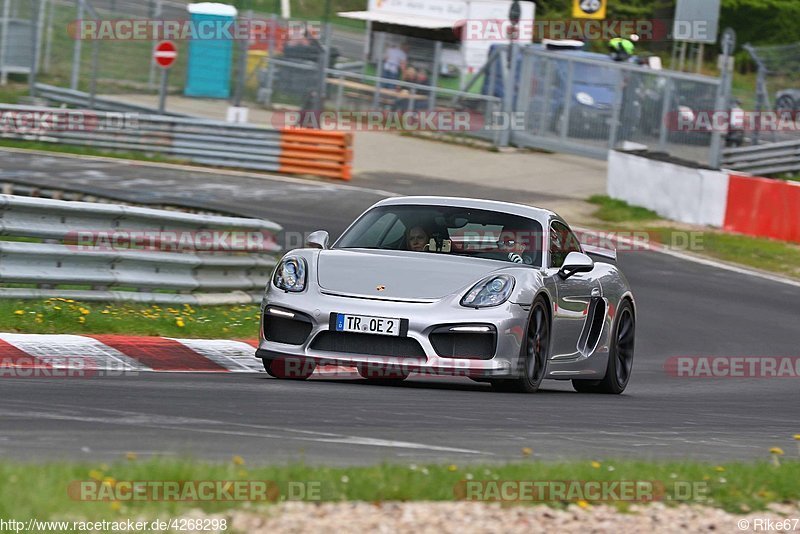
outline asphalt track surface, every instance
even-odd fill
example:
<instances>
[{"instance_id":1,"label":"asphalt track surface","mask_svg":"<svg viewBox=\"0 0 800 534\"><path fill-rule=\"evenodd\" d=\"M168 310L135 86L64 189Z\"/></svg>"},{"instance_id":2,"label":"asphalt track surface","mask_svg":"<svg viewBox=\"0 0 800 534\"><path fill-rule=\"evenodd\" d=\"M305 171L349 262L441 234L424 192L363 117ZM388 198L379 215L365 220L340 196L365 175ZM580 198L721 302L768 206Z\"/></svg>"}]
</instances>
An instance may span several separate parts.
<instances>
[{"instance_id":1,"label":"asphalt track surface","mask_svg":"<svg viewBox=\"0 0 800 534\"><path fill-rule=\"evenodd\" d=\"M66 458L115 459L125 452L221 459L239 453L255 464L295 460L331 464L365 464L380 461L419 462L423 461L490 462L519 458L521 447L533 447L535 458L689 458L717 461L766 457L771 446L793 450L792 435L800 431L800 391L797 378L728 379L674 378L663 369L670 356L800 356L800 288L652 252L622 252L619 261L633 287L639 308L633 381L624 395L612 397L574 393L568 382L547 381L536 395L501 394L466 379L411 378L399 386L373 385L361 380L315 379L302 383L280 381L261 375L144 374L139 376L77 379L9 379L0 381L0 455L23 459ZM288 230L302 232L325 228L336 236L354 216L390 191L402 194L451 194L535 203L545 197L530 193L433 181L413 176L367 176L344 186L323 182L230 176L104 161L29 155L0 151L0 181L20 181L89 192L142 203L194 205L275 220Z\"/></svg>"}]
</instances>

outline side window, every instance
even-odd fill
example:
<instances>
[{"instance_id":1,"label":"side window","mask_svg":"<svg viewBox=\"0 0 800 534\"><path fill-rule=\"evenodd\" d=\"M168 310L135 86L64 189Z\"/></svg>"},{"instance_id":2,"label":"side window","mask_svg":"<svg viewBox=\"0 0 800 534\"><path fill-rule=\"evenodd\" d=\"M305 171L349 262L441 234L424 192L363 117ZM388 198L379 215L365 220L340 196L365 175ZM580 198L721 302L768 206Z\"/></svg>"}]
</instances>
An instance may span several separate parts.
<instances>
[{"instance_id":1,"label":"side window","mask_svg":"<svg viewBox=\"0 0 800 534\"><path fill-rule=\"evenodd\" d=\"M559 222L552 222L550 229L550 240L549 244L550 262L550 267L559 268L563 265L567 255L571 252L583 252L580 243L576 235L565 225Z\"/></svg>"}]
</instances>

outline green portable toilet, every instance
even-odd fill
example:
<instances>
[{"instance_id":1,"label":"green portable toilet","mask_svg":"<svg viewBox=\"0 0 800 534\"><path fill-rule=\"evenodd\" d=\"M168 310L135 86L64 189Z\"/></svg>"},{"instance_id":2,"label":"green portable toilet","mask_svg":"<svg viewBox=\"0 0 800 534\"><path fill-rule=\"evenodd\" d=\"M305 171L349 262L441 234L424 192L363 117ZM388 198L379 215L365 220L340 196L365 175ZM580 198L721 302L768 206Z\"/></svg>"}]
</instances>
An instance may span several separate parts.
<instances>
[{"instance_id":1,"label":"green portable toilet","mask_svg":"<svg viewBox=\"0 0 800 534\"><path fill-rule=\"evenodd\" d=\"M191 4L187 7L193 27L198 37L189 41L187 76L184 94L191 97L229 98L232 67L234 42L231 38L227 38L225 33L226 23L235 22L237 13L236 8L226 4L206 2Z\"/></svg>"}]
</instances>

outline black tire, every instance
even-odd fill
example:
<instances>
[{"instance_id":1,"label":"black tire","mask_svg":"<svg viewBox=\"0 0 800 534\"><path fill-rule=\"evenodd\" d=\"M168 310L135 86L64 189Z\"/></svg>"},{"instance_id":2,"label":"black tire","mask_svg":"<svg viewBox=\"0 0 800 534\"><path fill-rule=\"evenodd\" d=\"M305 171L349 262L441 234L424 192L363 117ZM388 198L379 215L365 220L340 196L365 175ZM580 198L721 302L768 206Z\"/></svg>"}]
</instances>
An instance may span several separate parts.
<instances>
[{"instance_id":1,"label":"black tire","mask_svg":"<svg viewBox=\"0 0 800 534\"><path fill-rule=\"evenodd\" d=\"M490 382L495 390L503 392L510 392L533 393L538 390L546 373L547 361L550 345L550 317L548 307L545 298L540 295L533 303L528 321L527 332L520 354L520 376L515 379L494 379Z\"/></svg>"},{"instance_id":2,"label":"black tire","mask_svg":"<svg viewBox=\"0 0 800 534\"><path fill-rule=\"evenodd\" d=\"M794 113L798 108L797 103L793 97L789 94L785 94L778 98L776 102L776 112L780 114L783 113Z\"/></svg>"},{"instance_id":3,"label":"black tire","mask_svg":"<svg viewBox=\"0 0 800 534\"><path fill-rule=\"evenodd\" d=\"M281 358L273 359L261 358L266 371L271 377L279 379L298 380L306 380L312 375L316 367L316 363L310 360L298 359L299 360Z\"/></svg>"},{"instance_id":4,"label":"black tire","mask_svg":"<svg viewBox=\"0 0 800 534\"><path fill-rule=\"evenodd\" d=\"M629 300L623 300L617 312L613 330L606 373L604 378L598 381L584 380L572 380L573 387L577 392L586 393L621 394L626 388L629 382L633 365L635 338L635 318L632 305Z\"/></svg>"},{"instance_id":5,"label":"black tire","mask_svg":"<svg viewBox=\"0 0 800 534\"><path fill-rule=\"evenodd\" d=\"M371 381L375 381L384 383L391 382L401 382L410 376L410 372L397 366L387 365L376 365L360 364L356 366L359 375L363 378Z\"/></svg>"}]
</instances>

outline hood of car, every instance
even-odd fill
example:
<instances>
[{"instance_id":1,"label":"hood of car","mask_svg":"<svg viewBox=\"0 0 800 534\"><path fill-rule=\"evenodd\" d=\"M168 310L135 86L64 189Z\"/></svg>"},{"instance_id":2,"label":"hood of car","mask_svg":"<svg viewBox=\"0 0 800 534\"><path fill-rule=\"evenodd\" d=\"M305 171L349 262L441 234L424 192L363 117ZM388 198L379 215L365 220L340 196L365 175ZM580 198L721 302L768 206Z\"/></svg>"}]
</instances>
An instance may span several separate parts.
<instances>
[{"instance_id":1,"label":"hood of car","mask_svg":"<svg viewBox=\"0 0 800 534\"><path fill-rule=\"evenodd\" d=\"M503 267L501 263L489 260L429 253L377 250L326 250L319 253L317 265L317 278L321 289L343 294L372 296L390 299L437 299L451 294L477 281L482 277Z\"/></svg>"}]
</instances>

